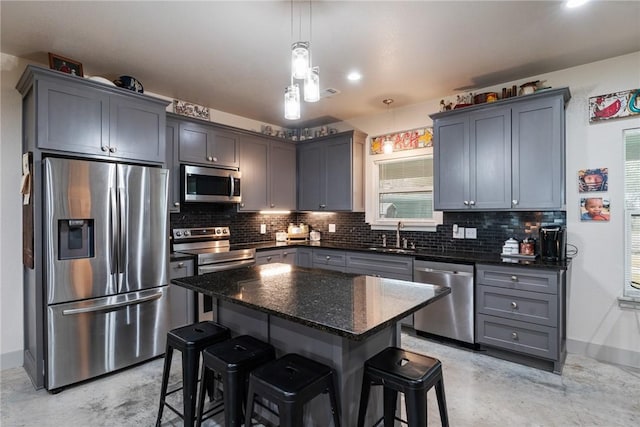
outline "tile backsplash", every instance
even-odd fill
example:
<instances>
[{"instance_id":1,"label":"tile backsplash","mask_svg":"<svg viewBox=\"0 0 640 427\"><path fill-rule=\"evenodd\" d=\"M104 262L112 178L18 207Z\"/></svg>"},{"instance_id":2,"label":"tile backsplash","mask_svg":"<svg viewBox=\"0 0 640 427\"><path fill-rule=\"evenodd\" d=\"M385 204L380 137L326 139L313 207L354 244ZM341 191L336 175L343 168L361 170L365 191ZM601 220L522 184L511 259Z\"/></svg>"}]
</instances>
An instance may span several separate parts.
<instances>
[{"instance_id":1,"label":"tile backsplash","mask_svg":"<svg viewBox=\"0 0 640 427\"><path fill-rule=\"evenodd\" d=\"M282 215L267 215L256 213L238 213L236 205L214 204L183 205L179 214L171 214L170 223L171 228L218 226L229 226L232 234L231 240L232 244L275 240L275 232L286 230L289 223L304 223L321 232L323 241L334 243L346 243L379 246L382 241L382 234L386 234L388 245L395 245L395 231L371 230L369 225L364 221L364 213L294 213ZM434 232L401 231L401 238L407 238L409 242L413 242L419 247L434 251L447 251L481 253L497 253L506 239L513 237L520 240L525 237L538 238L538 228L542 225L554 224L566 226L566 211L553 211L537 212L527 211L525 212L445 212L443 216L443 224ZM477 229L477 239L452 239L453 224L463 227L472 227ZM328 233L328 224L336 224L336 233ZM266 224L266 234L260 234L260 224Z\"/></svg>"}]
</instances>

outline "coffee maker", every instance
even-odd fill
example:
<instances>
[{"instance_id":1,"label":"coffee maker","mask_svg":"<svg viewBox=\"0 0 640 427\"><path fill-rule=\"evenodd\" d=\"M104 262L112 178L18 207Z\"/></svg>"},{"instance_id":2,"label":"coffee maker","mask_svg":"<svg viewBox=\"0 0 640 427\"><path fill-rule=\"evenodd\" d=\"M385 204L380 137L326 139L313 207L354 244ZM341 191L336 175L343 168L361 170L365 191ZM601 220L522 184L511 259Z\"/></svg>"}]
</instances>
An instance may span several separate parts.
<instances>
[{"instance_id":1,"label":"coffee maker","mask_svg":"<svg viewBox=\"0 0 640 427\"><path fill-rule=\"evenodd\" d=\"M564 260L566 257L566 229L561 226L544 226L539 228L540 255L543 260L554 261Z\"/></svg>"}]
</instances>

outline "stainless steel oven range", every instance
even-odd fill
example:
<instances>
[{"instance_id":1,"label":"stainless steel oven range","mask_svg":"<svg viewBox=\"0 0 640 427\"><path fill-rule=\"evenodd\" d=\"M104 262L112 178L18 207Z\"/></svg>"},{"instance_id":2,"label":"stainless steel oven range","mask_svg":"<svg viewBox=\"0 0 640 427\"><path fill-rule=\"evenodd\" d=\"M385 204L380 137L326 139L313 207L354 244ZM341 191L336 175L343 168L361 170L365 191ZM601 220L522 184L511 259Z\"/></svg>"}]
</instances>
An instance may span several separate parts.
<instances>
[{"instance_id":1,"label":"stainless steel oven range","mask_svg":"<svg viewBox=\"0 0 640 427\"><path fill-rule=\"evenodd\" d=\"M173 250L175 252L194 256L197 275L255 265L255 249L239 248L233 248L230 244L230 232L229 227L206 227L202 228L177 228L172 230ZM196 305L199 320L213 320L213 308L212 299L201 294L198 294Z\"/></svg>"}]
</instances>

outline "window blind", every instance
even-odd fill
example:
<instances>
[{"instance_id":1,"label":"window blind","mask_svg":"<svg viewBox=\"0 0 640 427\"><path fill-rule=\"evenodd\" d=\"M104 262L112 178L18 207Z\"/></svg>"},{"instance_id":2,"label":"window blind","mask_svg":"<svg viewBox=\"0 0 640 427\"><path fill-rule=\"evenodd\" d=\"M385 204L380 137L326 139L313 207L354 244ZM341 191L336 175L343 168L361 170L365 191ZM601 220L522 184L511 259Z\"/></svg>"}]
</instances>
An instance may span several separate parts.
<instances>
[{"instance_id":1,"label":"window blind","mask_svg":"<svg viewBox=\"0 0 640 427\"><path fill-rule=\"evenodd\" d=\"M624 296L640 298L640 129L636 129L625 132L625 162L624 166L625 174L624 178L625 198L625 230L626 252L625 275Z\"/></svg>"}]
</instances>

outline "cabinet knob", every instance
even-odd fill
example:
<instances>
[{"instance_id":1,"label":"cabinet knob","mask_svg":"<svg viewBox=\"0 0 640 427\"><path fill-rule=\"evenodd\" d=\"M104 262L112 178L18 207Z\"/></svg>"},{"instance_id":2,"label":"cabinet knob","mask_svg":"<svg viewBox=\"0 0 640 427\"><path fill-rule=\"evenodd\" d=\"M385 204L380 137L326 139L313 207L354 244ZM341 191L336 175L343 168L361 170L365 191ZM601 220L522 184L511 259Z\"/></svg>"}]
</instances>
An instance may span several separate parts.
<instances>
[{"instance_id":1,"label":"cabinet knob","mask_svg":"<svg viewBox=\"0 0 640 427\"><path fill-rule=\"evenodd\" d=\"M326 208L326 205L325 204L321 204L318 206L322 209Z\"/></svg>"},{"instance_id":2,"label":"cabinet knob","mask_svg":"<svg viewBox=\"0 0 640 427\"><path fill-rule=\"evenodd\" d=\"M511 277L511 281L515 282L518 281L518 277L516 275L512 275Z\"/></svg>"},{"instance_id":3,"label":"cabinet knob","mask_svg":"<svg viewBox=\"0 0 640 427\"><path fill-rule=\"evenodd\" d=\"M243 204L242 202L240 205L241 208L244 208L245 206L244 202Z\"/></svg>"},{"instance_id":4,"label":"cabinet knob","mask_svg":"<svg viewBox=\"0 0 640 427\"><path fill-rule=\"evenodd\" d=\"M517 204L518 206L518 200L514 199L513 201L512 199L512 205L516 206Z\"/></svg>"},{"instance_id":5,"label":"cabinet knob","mask_svg":"<svg viewBox=\"0 0 640 427\"><path fill-rule=\"evenodd\" d=\"M117 151L116 147L109 147L109 152L111 153L115 153Z\"/></svg>"},{"instance_id":6,"label":"cabinet knob","mask_svg":"<svg viewBox=\"0 0 640 427\"><path fill-rule=\"evenodd\" d=\"M273 257L269 256L266 258L267 262L269 262L273 259L271 258Z\"/></svg>"},{"instance_id":7,"label":"cabinet knob","mask_svg":"<svg viewBox=\"0 0 640 427\"><path fill-rule=\"evenodd\" d=\"M518 340L518 336L517 332L512 332L511 336L513 340Z\"/></svg>"},{"instance_id":8,"label":"cabinet knob","mask_svg":"<svg viewBox=\"0 0 640 427\"><path fill-rule=\"evenodd\" d=\"M180 262L177 264L177 268L185 268L185 266L184 262Z\"/></svg>"},{"instance_id":9,"label":"cabinet knob","mask_svg":"<svg viewBox=\"0 0 640 427\"><path fill-rule=\"evenodd\" d=\"M212 157L212 161L215 162L219 161L218 160L217 157Z\"/></svg>"},{"instance_id":10,"label":"cabinet knob","mask_svg":"<svg viewBox=\"0 0 640 427\"><path fill-rule=\"evenodd\" d=\"M109 151L109 147L107 146L103 146L105 145L101 146L101 150L104 152L105 152Z\"/></svg>"},{"instance_id":11,"label":"cabinet knob","mask_svg":"<svg viewBox=\"0 0 640 427\"><path fill-rule=\"evenodd\" d=\"M462 203L466 206L470 205L469 204L469 201L466 201L466 200Z\"/></svg>"},{"instance_id":12,"label":"cabinet knob","mask_svg":"<svg viewBox=\"0 0 640 427\"><path fill-rule=\"evenodd\" d=\"M212 156L208 156L207 159L207 160L211 162L212 160L213 162L213 157Z\"/></svg>"},{"instance_id":13,"label":"cabinet knob","mask_svg":"<svg viewBox=\"0 0 640 427\"><path fill-rule=\"evenodd\" d=\"M174 207L179 207L180 205L180 203L178 202L174 202Z\"/></svg>"},{"instance_id":14,"label":"cabinet knob","mask_svg":"<svg viewBox=\"0 0 640 427\"><path fill-rule=\"evenodd\" d=\"M273 204L270 204L270 207L273 208L275 207L275 204L271 203Z\"/></svg>"},{"instance_id":15,"label":"cabinet knob","mask_svg":"<svg viewBox=\"0 0 640 427\"><path fill-rule=\"evenodd\" d=\"M473 206L477 203L476 202L472 200L468 203L472 206Z\"/></svg>"},{"instance_id":16,"label":"cabinet knob","mask_svg":"<svg viewBox=\"0 0 640 427\"><path fill-rule=\"evenodd\" d=\"M513 309L517 309L518 307L517 303L514 301L511 302L511 306Z\"/></svg>"},{"instance_id":17,"label":"cabinet knob","mask_svg":"<svg viewBox=\"0 0 640 427\"><path fill-rule=\"evenodd\" d=\"M283 256L287 256L288 254L288 252L283 252Z\"/></svg>"},{"instance_id":18,"label":"cabinet knob","mask_svg":"<svg viewBox=\"0 0 640 427\"><path fill-rule=\"evenodd\" d=\"M326 256L326 260L330 260L331 257L330 256Z\"/></svg>"}]
</instances>

